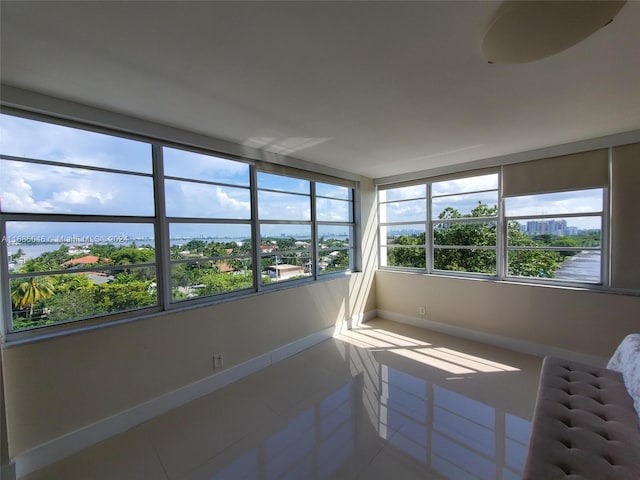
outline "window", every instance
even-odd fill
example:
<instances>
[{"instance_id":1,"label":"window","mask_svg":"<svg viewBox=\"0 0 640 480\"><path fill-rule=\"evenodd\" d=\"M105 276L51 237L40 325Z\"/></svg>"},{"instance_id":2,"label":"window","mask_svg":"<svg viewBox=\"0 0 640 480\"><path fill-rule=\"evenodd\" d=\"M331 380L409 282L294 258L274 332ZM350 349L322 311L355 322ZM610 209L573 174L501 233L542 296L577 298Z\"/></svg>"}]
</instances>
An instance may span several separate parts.
<instances>
[{"instance_id":1,"label":"window","mask_svg":"<svg viewBox=\"0 0 640 480\"><path fill-rule=\"evenodd\" d=\"M309 280L354 269L354 195L356 182L257 161L224 158L212 152L134 138L2 113L0 117L0 230L2 237L2 295L6 321L1 330L9 334L41 327L99 317L109 319L172 308L193 301L204 302L248 294L301 278Z\"/></svg>"},{"instance_id":2,"label":"window","mask_svg":"<svg viewBox=\"0 0 640 480\"><path fill-rule=\"evenodd\" d=\"M311 214L311 181L262 172L257 173L258 198L258 214L260 230L261 274L262 284L292 280L311 276L313 272L313 244Z\"/></svg>"},{"instance_id":3,"label":"window","mask_svg":"<svg viewBox=\"0 0 640 480\"><path fill-rule=\"evenodd\" d=\"M169 230L172 302L204 296L224 294L254 287L251 226L250 169L249 164L173 148L163 147L163 157L166 213Z\"/></svg>"},{"instance_id":4,"label":"window","mask_svg":"<svg viewBox=\"0 0 640 480\"><path fill-rule=\"evenodd\" d=\"M417 185L383 189L379 191L379 218L380 224L381 266L422 269L429 271L450 271L496 275L496 256L497 246L496 238L498 210L498 173L492 173Z\"/></svg>"},{"instance_id":5,"label":"window","mask_svg":"<svg viewBox=\"0 0 640 480\"><path fill-rule=\"evenodd\" d=\"M1 119L0 182L2 222L8 284L3 293L10 312L7 330L11 331L158 306L155 254L154 203L151 144L2 114Z\"/></svg>"},{"instance_id":6,"label":"window","mask_svg":"<svg viewBox=\"0 0 640 480\"><path fill-rule=\"evenodd\" d=\"M507 276L546 278L563 281L599 284L601 280L603 202L604 194L603 189L583 190L511 197L505 199L505 205L507 225Z\"/></svg>"},{"instance_id":7,"label":"window","mask_svg":"<svg viewBox=\"0 0 640 480\"><path fill-rule=\"evenodd\" d=\"M555 282L609 285L609 277L605 273L603 252L605 208L609 181L610 153L608 148L586 152L507 165L503 167L503 192L505 208L505 276L510 278L545 279L549 282Z\"/></svg>"},{"instance_id":8,"label":"window","mask_svg":"<svg viewBox=\"0 0 640 480\"><path fill-rule=\"evenodd\" d=\"M381 266L418 268L424 269L426 265L426 245L425 236L427 220L427 194L426 185L411 186L379 191L379 213L381 249L380 260Z\"/></svg>"},{"instance_id":9,"label":"window","mask_svg":"<svg viewBox=\"0 0 640 480\"><path fill-rule=\"evenodd\" d=\"M319 274L322 275L334 272L352 270L354 261L353 224L354 220L353 203L353 189L342 186L315 182L315 195L317 218L318 260Z\"/></svg>"},{"instance_id":10,"label":"window","mask_svg":"<svg viewBox=\"0 0 640 480\"><path fill-rule=\"evenodd\" d=\"M415 269L430 273L450 273L491 276L500 279L524 279L559 284L587 284L608 286L604 234L607 215L607 151L599 150L586 153L503 166L501 195L499 172L431 180L414 185L386 185L379 187L380 264L382 268ZM568 188L577 184L582 188Z\"/></svg>"},{"instance_id":11,"label":"window","mask_svg":"<svg viewBox=\"0 0 640 480\"><path fill-rule=\"evenodd\" d=\"M490 274L497 275L497 241L498 191L498 173L488 175L476 176L438 182L433 183L431 187L432 192L431 199L433 246L433 270Z\"/></svg>"}]
</instances>

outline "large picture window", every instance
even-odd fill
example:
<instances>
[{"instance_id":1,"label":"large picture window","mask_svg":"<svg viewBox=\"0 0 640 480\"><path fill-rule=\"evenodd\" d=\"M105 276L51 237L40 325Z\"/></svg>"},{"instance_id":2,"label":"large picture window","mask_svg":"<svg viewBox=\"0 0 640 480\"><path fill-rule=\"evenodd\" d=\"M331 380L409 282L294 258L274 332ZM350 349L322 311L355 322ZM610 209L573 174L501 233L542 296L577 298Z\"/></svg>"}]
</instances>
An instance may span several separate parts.
<instances>
[{"instance_id":1,"label":"large picture window","mask_svg":"<svg viewBox=\"0 0 640 480\"><path fill-rule=\"evenodd\" d=\"M318 273L322 275L339 271L345 271L353 269L354 259L353 226L354 222L353 201L353 189L337 185L315 182L315 201L317 221L318 255Z\"/></svg>"},{"instance_id":2,"label":"large picture window","mask_svg":"<svg viewBox=\"0 0 640 480\"><path fill-rule=\"evenodd\" d=\"M422 269L426 268L426 241L425 237L427 221L427 185L422 185L379 190L379 217L381 250L380 259L381 266L413 268Z\"/></svg>"},{"instance_id":3,"label":"large picture window","mask_svg":"<svg viewBox=\"0 0 640 480\"><path fill-rule=\"evenodd\" d=\"M497 246L498 186L498 173L486 175L476 176L438 182L433 183L431 187L431 200L433 243L433 270L489 274L495 275L497 271Z\"/></svg>"},{"instance_id":4,"label":"large picture window","mask_svg":"<svg viewBox=\"0 0 640 480\"><path fill-rule=\"evenodd\" d=\"M507 276L544 278L553 279L560 281L601 284L603 201L603 189L585 190L510 197L505 200L505 211L507 223Z\"/></svg>"},{"instance_id":5,"label":"large picture window","mask_svg":"<svg viewBox=\"0 0 640 480\"><path fill-rule=\"evenodd\" d=\"M151 145L144 142L11 116L1 115L2 140L0 154L0 185L3 245L8 284L4 289L6 308L10 309L8 331L19 330L81 319L154 307L158 305L156 273L154 220L155 216Z\"/></svg>"},{"instance_id":6,"label":"large picture window","mask_svg":"<svg viewBox=\"0 0 640 480\"><path fill-rule=\"evenodd\" d=\"M496 237L498 210L498 173L492 173L395 188L387 188L379 190L379 214L381 253L381 266L418 269L430 271L478 273L496 275Z\"/></svg>"},{"instance_id":7,"label":"large picture window","mask_svg":"<svg viewBox=\"0 0 640 480\"><path fill-rule=\"evenodd\" d=\"M173 148L163 147L163 159L166 214L169 227L169 238L172 302L181 301L203 296L224 294L254 287L252 250L250 186L250 168L248 164L203 154Z\"/></svg>"},{"instance_id":8,"label":"large picture window","mask_svg":"<svg viewBox=\"0 0 640 480\"><path fill-rule=\"evenodd\" d=\"M273 174L259 168L258 161L224 158L213 152L184 148L152 140L145 141L118 134L2 113L0 117L0 226L2 237L2 291L5 323L1 330L7 334L104 316L103 321L176 307L194 301L202 303L249 294L300 278L309 280L354 269L354 202L355 182L341 179L334 183L326 176L295 169L294 174Z\"/></svg>"},{"instance_id":9,"label":"large picture window","mask_svg":"<svg viewBox=\"0 0 640 480\"><path fill-rule=\"evenodd\" d=\"M411 185L383 185L378 190L379 209L380 263L382 268L417 269L427 273L453 273L465 275L481 275L500 279L523 280L559 284L608 285L605 249L606 244L607 194L607 153L603 150L503 166L502 189L500 172L433 179Z\"/></svg>"},{"instance_id":10,"label":"large picture window","mask_svg":"<svg viewBox=\"0 0 640 480\"><path fill-rule=\"evenodd\" d=\"M313 274L313 243L311 213L311 181L263 172L257 173L258 198L258 215L260 228L261 284L287 281L309 277Z\"/></svg>"}]
</instances>

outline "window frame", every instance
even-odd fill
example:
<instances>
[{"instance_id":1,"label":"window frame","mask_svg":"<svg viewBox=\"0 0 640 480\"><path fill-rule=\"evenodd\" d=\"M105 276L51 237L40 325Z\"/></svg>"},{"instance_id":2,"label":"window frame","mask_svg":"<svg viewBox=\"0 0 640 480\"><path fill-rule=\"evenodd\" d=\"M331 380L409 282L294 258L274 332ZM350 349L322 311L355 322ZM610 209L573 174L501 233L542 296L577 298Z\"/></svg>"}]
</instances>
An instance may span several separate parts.
<instances>
[{"instance_id":1,"label":"window frame","mask_svg":"<svg viewBox=\"0 0 640 480\"><path fill-rule=\"evenodd\" d=\"M479 170L473 170L415 180L381 183L377 185L378 242L379 270L415 273L442 276L452 276L464 278L481 278L496 281L504 281L526 284L536 284L557 287L568 287L595 290L610 290L609 257L610 253L608 233L610 229L609 221L610 195L609 186L593 187L602 189L602 210L598 212L583 212L539 214L527 216L517 215L506 216L505 203L508 197L502 195L502 166L497 166ZM526 219L555 219L588 216L601 218L600 247L583 248L579 247L518 247L508 245L508 226L510 221ZM598 250L600 254L600 282L596 283L550 278L531 277L511 275L508 272L508 251L523 250L546 250L561 251ZM391 266L386 264L387 249L399 247L387 244L385 228L396 226L425 225L425 245L411 245L411 247L424 248L426 257L425 267L413 267ZM433 198L470 194L483 193L497 191L497 215L489 217L468 217L448 219L435 219L432 207ZM452 246L434 245L434 226L439 224L482 223L496 223L496 246ZM434 263L435 250L442 248L460 248L470 250L492 250L496 252L496 274L475 272L453 271L436 269ZM412 186L426 186L426 219L418 221L380 221L385 218L381 211L383 205L399 201L412 201L415 197L399 200L381 200L380 192ZM468 191L443 195L432 195L432 185L439 182L474 177L493 173L498 175L498 189ZM589 188L579 188L571 191L589 190Z\"/></svg>"},{"instance_id":2,"label":"window frame","mask_svg":"<svg viewBox=\"0 0 640 480\"><path fill-rule=\"evenodd\" d=\"M468 276L474 278L494 278L498 276L481 272L467 272L439 269L435 268L435 249L488 250L496 251L496 273L500 270L499 250L500 246L499 232L501 207L500 202L500 179L498 167L479 171L464 172L417 181L395 184L378 185L378 212L379 268L383 270L410 271L417 273L442 275L447 276ZM387 236L383 234L383 228L398 226L412 226L424 226L425 236L425 243L413 245L409 247L424 249L425 261L425 267L413 267L391 266L386 265L386 256L389 248L408 248L404 246L386 244ZM473 195L497 192L497 204L498 212L496 216L478 217L467 217L443 219L435 218L433 210L433 199L469 195ZM436 225L445 224L474 224L496 222L496 246L470 246L434 245L434 230ZM381 222L381 207L386 204L414 201L425 200L425 219L410 221L389 221ZM478 177L498 174L497 188L487 189L467 190L443 194L433 194L433 184L447 181ZM379 192L414 186L425 186L425 196L404 198L399 200L380 200Z\"/></svg>"},{"instance_id":3,"label":"window frame","mask_svg":"<svg viewBox=\"0 0 640 480\"><path fill-rule=\"evenodd\" d=\"M10 278L7 242L0 249L0 277L3 286L0 292L4 321L0 323L0 336L7 342L28 341L126 322L163 312L214 304L258 294L262 291L277 290L296 287L301 281L276 282L277 284L261 285L259 263L260 255L257 172L284 174L308 181L312 187L309 196L314 214L308 222L312 237L311 260L314 275L300 280L305 283L347 275L357 270L359 265L357 256L359 216L355 213L355 205L359 198L359 182L353 177L335 169L336 176L290 166L280 165L189 143L195 136L150 123L162 135L144 135L113 126L64 118L55 114L36 113L2 105L0 114L147 143L151 146L150 159L152 163L151 172L121 171L117 169L11 156L0 153L0 162L16 161L133 175L151 178L153 187L153 202L154 214L150 216L63 214L15 212L0 212L0 235L6 239L6 223L14 221L73 222L130 223L147 223L153 225L155 258L149 265L132 265L132 267L154 267L156 276L156 304L152 306L65 321L26 329L16 329L13 325L13 308L10 298ZM249 226L251 233L251 260L253 268L253 285L249 288L201 296L179 301L173 300L171 284L171 268L169 227L177 223L220 224L238 223ZM200 217L196 218L167 216L165 179L245 189L249 191L250 218L245 219ZM215 180L204 180L164 175L163 148L177 149L247 164L249 168L249 182L247 186ZM318 275L318 227L324 224L348 225L350 229L350 269ZM350 222L318 222L315 215L315 182L349 187ZM213 144L222 143L208 137L201 137ZM38 276L51 275L51 272L33 272ZM293 166L297 160L291 158L290 162ZM172 140L173 135L183 141ZM128 117L122 117L126 126Z\"/></svg>"},{"instance_id":4,"label":"window frame","mask_svg":"<svg viewBox=\"0 0 640 480\"><path fill-rule=\"evenodd\" d=\"M426 182L424 196L412 197L380 201L380 188L378 191L377 213L378 217L378 238L379 268L382 268L407 270L415 272L427 272L431 270L432 255L429 255L429 250L428 245L430 244L429 235L430 213L430 200L431 186ZM400 204L406 202L415 202L419 201L424 201L425 219L401 221L389 221L387 213L384 214L385 221L381 223L380 218L383 217L381 210L384 206L390 204ZM413 225L423 227L425 238L425 243L412 245L409 247L404 247L388 243L387 229L390 227L411 226ZM424 250L423 255L425 264L425 268L417 267L387 266L389 249L398 249L400 248L416 248ZM398 188L416 186L416 184L402 185ZM423 185L419 183L417 185Z\"/></svg>"},{"instance_id":5,"label":"window frame","mask_svg":"<svg viewBox=\"0 0 640 480\"><path fill-rule=\"evenodd\" d=\"M608 289L610 284L607 259L609 255L607 231L609 231L608 223L609 187L601 187L602 193L602 207L600 211L561 213L549 213L525 215L507 215L506 206L504 208L503 222L504 254L504 279L512 281L535 283L547 285L565 286L589 288L601 288ZM600 217L600 247L532 246L509 246L508 226L510 221L522 221L550 220L576 218ZM532 277L509 274L509 251L550 251L559 253L572 251L579 252L584 250L591 251L599 251L600 257L599 282L574 281L567 279ZM548 193L579 192L592 189L586 188L558 191ZM521 195L534 197L543 194L537 194ZM501 199L506 203L508 196Z\"/></svg>"}]
</instances>

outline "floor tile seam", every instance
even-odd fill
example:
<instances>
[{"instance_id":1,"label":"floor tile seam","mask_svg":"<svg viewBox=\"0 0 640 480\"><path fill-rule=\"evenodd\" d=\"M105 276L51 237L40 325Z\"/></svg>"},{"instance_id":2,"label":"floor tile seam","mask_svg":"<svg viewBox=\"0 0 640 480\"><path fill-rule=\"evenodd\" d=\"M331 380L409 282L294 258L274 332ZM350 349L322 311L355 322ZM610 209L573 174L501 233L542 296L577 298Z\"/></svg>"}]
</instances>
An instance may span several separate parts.
<instances>
[{"instance_id":1,"label":"floor tile seam","mask_svg":"<svg viewBox=\"0 0 640 480\"><path fill-rule=\"evenodd\" d=\"M370 457L369 461L362 465L360 469L354 474L353 479L358 480L363 479L362 475L375 460L383 453L385 449L388 445L388 441L386 440L381 442L377 448L374 454Z\"/></svg>"},{"instance_id":2,"label":"floor tile seam","mask_svg":"<svg viewBox=\"0 0 640 480\"><path fill-rule=\"evenodd\" d=\"M201 469L220 458L227 453L233 448L250 436L250 433L247 434L238 439L233 441L225 446L222 450L210 457L208 457L204 460L196 464L191 466L183 472L175 477L168 476L168 480L185 480L191 478L195 474Z\"/></svg>"},{"instance_id":3,"label":"floor tile seam","mask_svg":"<svg viewBox=\"0 0 640 480\"><path fill-rule=\"evenodd\" d=\"M167 476L167 480L180 480L186 478L208 463L210 463L236 445L255 433L255 430L248 429L244 430L242 432L238 437L233 439L230 443L226 444L221 450L211 455L207 455L202 461L200 461L195 465L189 466L188 468L173 475L169 473L168 468L162 461L162 456L156 447L155 443L152 439L148 439L149 443L160 460L161 465ZM278 414L269 407L269 405L262 401L256 401L254 405L263 407L268 413L273 415L272 420L277 421L283 420ZM269 421L264 421L260 426L266 425ZM152 434L149 432L145 432L145 436Z\"/></svg>"},{"instance_id":4,"label":"floor tile seam","mask_svg":"<svg viewBox=\"0 0 640 480\"><path fill-rule=\"evenodd\" d=\"M147 437L145 440L148 444L148 445L154 453L155 457L163 471L165 476L165 480L172 480L171 476L170 476L167 468L162 460L162 458L155 446ZM146 437L146 433L145 436Z\"/></svg>"}]
</instances>

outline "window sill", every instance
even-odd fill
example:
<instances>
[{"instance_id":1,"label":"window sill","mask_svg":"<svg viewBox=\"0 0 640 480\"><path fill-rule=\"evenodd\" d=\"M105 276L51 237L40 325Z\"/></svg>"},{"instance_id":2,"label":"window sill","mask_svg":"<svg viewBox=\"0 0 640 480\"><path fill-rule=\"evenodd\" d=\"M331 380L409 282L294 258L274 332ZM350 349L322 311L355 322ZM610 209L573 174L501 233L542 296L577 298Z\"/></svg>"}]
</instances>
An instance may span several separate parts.
<instances>
[{"instance_id":1,"label":"window sill","mask_svg":"<svg viewBox=\"0 0 640 480\"><path fill-rule=\"evenodd\" d=\"M610 288L601 285L589 284L562 283L550 281L511 277L501 278L494 275L454 272L433 272L429 273L422 269L405 269L389 267L380 267L377 271L425 276L439 278L446 278L469 281L475 281L490 282L498 284L560 289L568 290L631 296L640 296L640 290L630 290Z\"/></svg>"}]
</instances>

